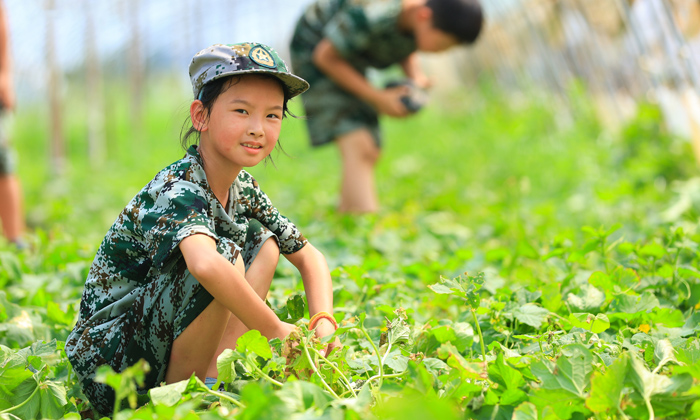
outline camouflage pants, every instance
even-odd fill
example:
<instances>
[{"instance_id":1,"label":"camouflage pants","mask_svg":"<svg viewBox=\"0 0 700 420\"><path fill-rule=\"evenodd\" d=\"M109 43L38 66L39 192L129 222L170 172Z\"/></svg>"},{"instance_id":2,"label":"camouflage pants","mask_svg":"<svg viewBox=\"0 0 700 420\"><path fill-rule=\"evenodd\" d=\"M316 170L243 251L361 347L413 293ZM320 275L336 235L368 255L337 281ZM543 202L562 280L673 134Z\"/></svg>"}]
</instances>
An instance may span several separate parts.
<instances>
[{"instance_id":1,"label":"camouflage pants","mask_svg":"<svg viewBox=\"0 0 700 420\"><path fill-rule=\"evenodd\" d=\"M114 407L115 397L114 390L105 384L93 381L98 367L107 364L119 373L142 358L150 364L150 371L146 376L145 387L139 391L144 393L164 382L173 342L202 311L212 302L213 298L187 270L184 259L180 258L169 270L143 288L134 290L130 294L133 300L128 311L121 316L103 323L86 328L81 335L66 342L66 353L76 373L81 380L84 394L100 414L109 415ZM243 254L246 270L254 259L265 241L276 236L256 221L250 222ZM241 253L233 252L219 248L219 252L234 264Z\"/></svg>"},{"instance_id":2,"label":"camouflage pants","mask_svg":"<svg viewBox=\"0 0 700 420\"><path fill-rule=\"evenodd\" d=\"M311 82L311 88L300 96L306 113L306 121L312 146L318 146L329 143L342 135L358 129L366 129L370 131L377 146L381 148L381 137L377 112L369 104L347 92L332 81L320 73L312 62L309 54L304 51L300 46L297 50L293 44L291 48L293 69L297 75Z\"/></svg>"}]
</instances>

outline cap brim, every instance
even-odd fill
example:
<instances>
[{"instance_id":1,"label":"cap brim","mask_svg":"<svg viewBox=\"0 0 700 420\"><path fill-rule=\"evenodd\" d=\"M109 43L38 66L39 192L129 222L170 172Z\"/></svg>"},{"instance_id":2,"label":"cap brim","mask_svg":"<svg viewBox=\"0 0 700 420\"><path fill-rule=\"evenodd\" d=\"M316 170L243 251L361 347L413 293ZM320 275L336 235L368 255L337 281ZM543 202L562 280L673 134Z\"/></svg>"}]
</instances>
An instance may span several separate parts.
<instances>
[{"instance_id":1,"label":"cap brim","mask_svg":"<svg viewBox=\"0 0 700 420\"><path fill-rule=\"evenodd\" d=\"M260 73L272 76L280 80L287 88L290 95L290 99L304 92L310 88L310 84L305 80L295 75L288 73L282 73L277 71L264 69L248 69L246 70L239 70L234 72L224 73L218 75L207 82L208 83L219 78L247 74L253 74Z\"/></svg>"}]
</instances>

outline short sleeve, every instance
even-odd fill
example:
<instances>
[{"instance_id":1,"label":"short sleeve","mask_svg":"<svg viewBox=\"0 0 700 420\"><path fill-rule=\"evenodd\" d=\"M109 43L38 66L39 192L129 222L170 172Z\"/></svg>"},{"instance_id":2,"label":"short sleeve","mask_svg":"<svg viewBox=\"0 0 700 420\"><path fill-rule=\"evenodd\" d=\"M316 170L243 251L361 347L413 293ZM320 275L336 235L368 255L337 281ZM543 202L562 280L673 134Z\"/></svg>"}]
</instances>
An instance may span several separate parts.
<instances>
[{"instance_id":1,"label":"short sleeve","mask_svg":"<svg viewBox=\"0 0 700 420\"><path fill-rule=\"evenodd\" d=\"M308 241L291 221L280 213L273 205L267 196L259 187L256 181L249 174L243 185L243 193L249 201L250 207L247 216L257 220L275 234L279 240L280 252L284 254L291 254L296 252L305 246Z\"/></svg>"},{"instance_id":2,"label":"short sleeve","mask_svg":"<svg viewBox=\"0 0 700 420\"><path fill-rule=\"evenodd\" d=\"M357 5L352 5L341 8L325 26L323 32L323 36L331 42L341 56L345 58L349 58L367 48L370 40L370 28L365 8Z\"/></svg>"},{"instance_id":3,"label":"short sleeve","mask_svg":"<svg viewBox=\"0 0 700 420\"><path fill-rule=\"evenodd\" d=\"M198 186L190 182L179 180L164 183L162 187L149 194L152 201L144 201L140 210L144 215L141 225L154 267L161 270L174 254L179 255L179 251L174 252L183 239L194 234L204 234L218 241L209 213L210 204L206 193Z\"/></svg>"}]
</instances>

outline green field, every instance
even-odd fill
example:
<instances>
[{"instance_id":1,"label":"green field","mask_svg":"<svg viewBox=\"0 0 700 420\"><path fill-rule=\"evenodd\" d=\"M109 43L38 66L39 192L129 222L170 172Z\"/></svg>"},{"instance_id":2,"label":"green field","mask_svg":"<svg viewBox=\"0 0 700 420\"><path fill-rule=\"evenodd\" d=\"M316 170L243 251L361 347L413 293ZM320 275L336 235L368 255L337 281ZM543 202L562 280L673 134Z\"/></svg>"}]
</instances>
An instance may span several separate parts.
<instances>
[{"instance_id":1,"label":"green field","mask_svg":"<svg viewBox=\"0 0 700 420\"><path fill-rule=\"evenodd\" d=\"M582 89L571 89L569 119L554 111L563 106L544 94L511 95L485 82L443 99L409 120L384 120L385 145L377 176L383 211L373 216L349 217L335 214L340 165L335 148L309 149L303 120L287 119L281 139L285 152L274 155L275 164L250 169L277 207L325 254L332 270L342 350L323 360L302 326L301 344L285 366L279 340L268 343L253 331L242 338L239 346L219 359L224 391L210 392L196 380L160 388L137 398L134 390L142 367L118 375L104 371L103 379L115 387L124 404L114 409L118 419L463 419L700 419L700 247L700 180L689 142L665 135L657 106L641 105L636 118L616 134L603 131ZM68 164L63 177L49 171L47 117L38 106L17 113L13 141L21 156L19 173L25 189L27 219L32 228L30 249L20 253L0 242L0 419L77 418L90 412L61 347L74 323L84 280L101 238L128 200L163 167L183 156L178 137L188 104L187 95L163 84L149 88L143 132L137 134L129 127L127 102L114 86L107 107L108 162L90 165L86 153L85 106L74 94L67 116ZM307 319L300 278L290 263L279 266L268 301L284 320Z\"/></svg>"}]
</instances>

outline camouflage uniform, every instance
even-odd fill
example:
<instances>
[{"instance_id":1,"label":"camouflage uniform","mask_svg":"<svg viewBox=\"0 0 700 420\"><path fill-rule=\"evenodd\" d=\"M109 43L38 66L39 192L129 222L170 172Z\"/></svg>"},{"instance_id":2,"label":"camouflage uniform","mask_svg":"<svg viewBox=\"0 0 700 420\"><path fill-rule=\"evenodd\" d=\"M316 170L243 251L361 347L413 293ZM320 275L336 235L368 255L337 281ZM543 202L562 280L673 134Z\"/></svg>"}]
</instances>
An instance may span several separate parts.
<instances>
[{"instance_id":1,"label":"camouflage uniform","mask_svg":"<svg viewBox=\"0 0 700 420\"><path fill-rule=\"evenodd\" d=\"M292 66L296 74L308 81L312 87L305 94L303 99L311 143L316 146L328 143L341 135L360 128L368 128L379 146L381 141L377 113L369 104L345 91L322 73L312 62L312 53L317 44L326 37L343 57L360 73L365 74L368 67L383 68L402 61L417 49L413 35L400 32L398 25L398 18L401 11L401 0L315 0L306 10L298 22L290 46Z\"/></svg>"},{"instance_id":2,"label":"camouflage uniform","mask_svg":"<svg viewBox=\"0 0 700 420\"><path fill-rule=\"evenodd\" d=\"M114 402L114 391L104 384L94 382L95 370L102 365L108 365L120 372L143 357L152 367L146 378L145 390L156 386L164 380L173 342L194 319L209 305L213 298L188 271L178 245L186 236L204 234L216 240L218 252L234 264L241 252L247 268L265 241L272 236L277 240L282 253L289 254L298 251L306 244L306 240L294 225L278 212L250 174L242 170L229 191L229 202L226 208L219 202L209 187L197 147L192 145L185 157L161 171L124 209L108 232L97 253L89 272L81 302L78 322L66 341L65 350L83 387L84 393L99 412L106 414L111 412Z\"/></svg>"}]
</instances>

